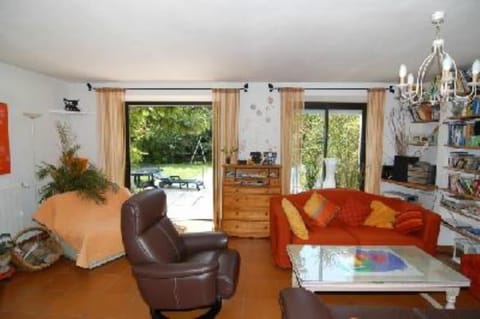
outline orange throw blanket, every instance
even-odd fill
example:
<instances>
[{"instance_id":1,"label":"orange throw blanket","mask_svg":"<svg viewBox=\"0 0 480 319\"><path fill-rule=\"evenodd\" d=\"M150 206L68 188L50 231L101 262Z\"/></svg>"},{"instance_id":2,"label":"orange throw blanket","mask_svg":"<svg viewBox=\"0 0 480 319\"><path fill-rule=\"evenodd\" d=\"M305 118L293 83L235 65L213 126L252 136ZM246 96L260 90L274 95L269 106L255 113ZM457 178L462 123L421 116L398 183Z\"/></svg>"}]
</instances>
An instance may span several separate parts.
<instances>
[{"instance_id":1,"label":"orange throw blanket","mask_svg":"<svg viewBox=\"0 0 480 319\"><path fill-rule=\"evenodd\" d=\"M33 216L34 219L56 233L60 238L77 252L76 265L83 268L91 268L95 264L110 257L121 255L124 251L121 235L120 225L121 207L124 201L130 197L130 192L125 188L121 188L115 193L110 191L106 193L106 200L105 204L96 204L94 201L80 198L76 192L69 192L53 196L47 199L38 209Z\"/></svg>"}]
</instances>

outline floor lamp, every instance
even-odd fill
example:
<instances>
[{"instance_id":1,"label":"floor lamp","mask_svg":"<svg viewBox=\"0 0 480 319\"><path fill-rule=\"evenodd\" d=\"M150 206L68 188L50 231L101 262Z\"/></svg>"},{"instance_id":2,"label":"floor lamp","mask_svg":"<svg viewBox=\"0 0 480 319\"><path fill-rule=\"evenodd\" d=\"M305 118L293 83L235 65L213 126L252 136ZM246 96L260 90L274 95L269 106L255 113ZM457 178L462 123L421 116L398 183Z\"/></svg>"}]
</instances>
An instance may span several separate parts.
<instances>
[{"instance_id":1,"label":"floor lamp","mask_svg":"<svg viewBox=\"0 0 480 319\"><path fill-rule=\"evenodd\" d=\"M32 151L32 170L33 176L35 176L36 154L36 150L34 140L35 142L35 120L43 115L40 113L28 112L24 112L23 115L31 120L31 140L33 144ZM34 177L33 181L34 195L35 204L38 204L38 196L37 185L35 177Z\"/></svg>"}]
</instances>

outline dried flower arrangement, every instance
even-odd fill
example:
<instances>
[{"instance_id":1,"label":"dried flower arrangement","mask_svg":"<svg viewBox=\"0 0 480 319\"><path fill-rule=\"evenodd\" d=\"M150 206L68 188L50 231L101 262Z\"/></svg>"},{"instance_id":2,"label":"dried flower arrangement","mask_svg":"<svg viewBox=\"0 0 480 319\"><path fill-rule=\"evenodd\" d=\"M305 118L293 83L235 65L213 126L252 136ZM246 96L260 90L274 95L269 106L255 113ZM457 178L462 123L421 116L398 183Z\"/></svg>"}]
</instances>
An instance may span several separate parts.
<instances>
[{"instance_id":1,"label":"dried flower arrangement","mask_svg":"<svg viewBox=\"0 0 480 319\"><path fill-rule=\"evenodd\" d=\"M406 127L407 121L408 112L407 107L400 104L398 107L393 107L390 112L388 116L388 125L393 134L394 142L394 146L396 155L407 156L408 150L409 134Z\"/></svg>"}]
</instances>

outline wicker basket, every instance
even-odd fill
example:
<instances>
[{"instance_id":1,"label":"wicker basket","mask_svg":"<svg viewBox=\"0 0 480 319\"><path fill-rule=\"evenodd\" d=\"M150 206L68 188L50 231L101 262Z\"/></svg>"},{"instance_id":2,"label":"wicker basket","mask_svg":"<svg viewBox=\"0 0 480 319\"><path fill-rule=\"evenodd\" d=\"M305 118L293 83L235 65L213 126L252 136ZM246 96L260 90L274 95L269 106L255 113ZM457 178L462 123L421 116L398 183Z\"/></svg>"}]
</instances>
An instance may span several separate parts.
<instances>
[{"instance_id":1,"label":"wicker basket","mask_svg":"<svg viewBox=\"0 0 480 319\"><path fill-rule=\"evenodd\" d=\"M13 240L13 248L11 251L12 262L19 270L28 271L35 271L43 269L51 265L58 260L62 253L62 248L59 242L53 233L44 227L31 227L23 230L16 234Z\"/></svg>"}]
</instances>

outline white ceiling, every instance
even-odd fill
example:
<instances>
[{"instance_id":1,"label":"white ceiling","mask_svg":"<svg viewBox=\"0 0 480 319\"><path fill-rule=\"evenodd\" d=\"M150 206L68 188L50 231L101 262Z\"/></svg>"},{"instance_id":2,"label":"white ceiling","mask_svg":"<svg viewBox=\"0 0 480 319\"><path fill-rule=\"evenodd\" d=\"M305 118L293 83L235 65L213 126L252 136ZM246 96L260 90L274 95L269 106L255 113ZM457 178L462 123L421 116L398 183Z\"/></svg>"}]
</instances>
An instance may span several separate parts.
<instances>
[{"instance_id":1,"label":"white ceiling","mask_svg":"<svg viewBox=\"0 0 480 319\"><path fill-rule=\"evenodd\" d=\"M446 11L446 21L442 28L446 49L460 66L468 67L474 59L480 57L480 0L288 0L94 0L0 0L0 61L72 81L260 81L283 82L380 82L397 81L398 67L403 62L414 72L429 51L435 33L429 19L435 10Z\"/></svg>"}]
</instances>

